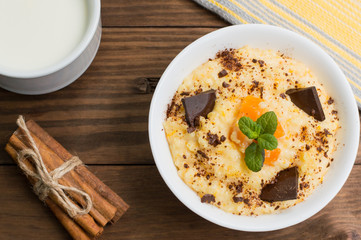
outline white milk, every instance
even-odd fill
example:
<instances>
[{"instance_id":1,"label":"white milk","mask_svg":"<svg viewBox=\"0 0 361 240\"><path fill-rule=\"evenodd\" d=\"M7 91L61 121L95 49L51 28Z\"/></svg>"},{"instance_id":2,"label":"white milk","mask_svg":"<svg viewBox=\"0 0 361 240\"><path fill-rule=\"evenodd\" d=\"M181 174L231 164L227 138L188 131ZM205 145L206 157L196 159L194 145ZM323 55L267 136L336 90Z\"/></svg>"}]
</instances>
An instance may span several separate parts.
<instances>
[{"instance_id":1,"label":"white milk","mask_svg":"<svg viewBox=\"0 0 361 240\"><path fill-rule=\"evenodd\" d=\"M39 70L57 63L70 54L81 40L86 30L88 21L87 16L87 7L86 0L0 0L0 69L5 69L19 71Z\"/></svg>"}]
</instances>

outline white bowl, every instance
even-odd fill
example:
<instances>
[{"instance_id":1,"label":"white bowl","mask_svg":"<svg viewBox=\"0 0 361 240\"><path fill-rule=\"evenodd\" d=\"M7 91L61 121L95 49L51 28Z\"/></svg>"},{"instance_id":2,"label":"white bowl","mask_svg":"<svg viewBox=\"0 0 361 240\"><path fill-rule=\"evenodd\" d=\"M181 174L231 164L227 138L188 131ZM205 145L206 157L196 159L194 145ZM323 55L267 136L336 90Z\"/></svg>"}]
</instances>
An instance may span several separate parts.
<instances>
[{"instance_id":1,"label":"white bowl","mask_svg":"<svg viewBox=\"0 0 361 240\"><path fill-rule=\"evenodd\" d=\"M253 24L251 25L239 25L223 28L208 34L195 41L183 50L170 64L160 79L152 100L149 115L149 135L152 152L159 171L165 182L178 199L185 204L188 208L209 221L228 228L245 231L268 231L280 229L296 224L307 219L325 207L336 195L345 183L354 164L359 142L359 118L357 106L351 89L344 75L332 58L313 42L293 32L274 26ZM185 77L197 67L211 58L220 50L227 48L239 48L245 45L257 48L279 50L296 59L301 61L310 67L318 78L324 85L329 94L334 98L338 108L341 127L339 137L340 143L344 145L336 152L334 160L325 177L323 182L305 201L278 214L263 215L255 217L234 215L223 211L211 205L202 203L196 193L187 186L178 175L170 153L163 127L163 123L166 117L166 110L175 92Z\"/></svg>"},{"instance_id":2,"label":"white bowl","mask_svg":"<svg viewBox=\"0 0 361 240\"><path fill-rule=\"evenodd\" d=\"M99 0L87 0L88 5L88 24L87 29L82 39L77 46L68 56L57 63L48 67L39 70L19 72L0 68L0 87L13 92L32 95L49 93L60 89L72 83L82 75L90 65L94 58L98 50L101 37L101 5Z\"/></svg>"}]
</instances>

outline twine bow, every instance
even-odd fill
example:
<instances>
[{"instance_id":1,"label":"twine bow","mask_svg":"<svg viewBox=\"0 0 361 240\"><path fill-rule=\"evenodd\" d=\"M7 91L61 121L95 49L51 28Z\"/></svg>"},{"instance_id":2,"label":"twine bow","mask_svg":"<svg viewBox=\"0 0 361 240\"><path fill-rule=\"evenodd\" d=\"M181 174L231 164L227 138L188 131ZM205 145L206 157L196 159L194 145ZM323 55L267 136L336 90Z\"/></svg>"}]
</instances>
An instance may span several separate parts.
<instances>
[{"instance_id":1,"label":"twine bow","mask_svg":"<svg viewBox=\"0 0 361 240\"><path fill-rule=\"evenodd\" d=\"M23 116L19 116L16 122L20 129L22 129L28 139L30 144L30 148L22 150L18 154L19 167L28 175L38 180L33 188L35 193L39 196L40 200L44 201L50 192L59 200L59 204L66 210L69 216L73 218L77 215L87 214L92 207L92 202L90 196L85 192L74 187L70 187L59 184L58 180L75 167L84 163L77 157L74 156L59 167L50 172L48 172L38 148L35 143L25 123ZM74 192L84 197L85 201L85 207L81 208L72 201L65 192ZM33 161L36 171L35 173L27 167L23 161L30 157Z\"/></svg>"}]
</instances>

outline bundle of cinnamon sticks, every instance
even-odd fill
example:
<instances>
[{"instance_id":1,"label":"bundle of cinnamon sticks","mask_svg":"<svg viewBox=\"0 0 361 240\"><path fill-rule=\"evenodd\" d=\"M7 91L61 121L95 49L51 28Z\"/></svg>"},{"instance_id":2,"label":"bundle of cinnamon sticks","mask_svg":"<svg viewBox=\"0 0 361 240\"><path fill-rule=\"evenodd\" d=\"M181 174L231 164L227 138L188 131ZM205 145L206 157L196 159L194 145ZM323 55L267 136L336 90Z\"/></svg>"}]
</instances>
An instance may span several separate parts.
<instances>
[{"instance_id":1,"label":"bundle of cinnamon sticks","mask_svg":"<svg viewBox=\"0 0 361 240\"><path fill-rule=\"evenodd\" d=\"M81 214L71 217L67 213L66 209L60 204L59 199L55 194L50 191L44 201L74 240L80 240L95 239L100 236L103 231L104 226L108 223L116 223L129 207L121 198L83 165L79 165L68 172L58 180L59 184L69 187L74 187L84 192L89 195L92 202L92 206L88 214ZM33 121L30 120L26 122L26 126L39 151L43 162L49 172L60 167L65 162L73 157L70 153L43 129ZM19 164L19 153L24 150L29 148L29 139L24 133L22 129L17 129L10 138L5 149L14 160ZM79 194L70 191L66 193L73 203L83 208L85 204L85 199ZM36 168L30 156L21 161L32 171L36 172ZM32 176L26 175L32 185L36 184L38 180Z\"/></svg>"}]
</instances>

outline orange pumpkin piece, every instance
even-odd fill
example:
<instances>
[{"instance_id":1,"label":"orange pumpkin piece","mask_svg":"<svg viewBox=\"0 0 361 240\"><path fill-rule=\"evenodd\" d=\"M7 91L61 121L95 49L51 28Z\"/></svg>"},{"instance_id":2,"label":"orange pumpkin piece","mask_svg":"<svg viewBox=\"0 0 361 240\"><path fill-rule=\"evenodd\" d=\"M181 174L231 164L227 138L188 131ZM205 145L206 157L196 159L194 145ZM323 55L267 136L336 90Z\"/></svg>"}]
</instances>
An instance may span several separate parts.
<instances>
[{"instance_id":1,"label":"orange pumpkin piece","mask_svg":"<svg viewBox=\"0 0 361 240\"><path fill-rule=\"evenodd\" d=\"M271 150L265 150L265 157L264 164L271 166L274 166L274 164L273 164L278 158L281 152L281 149L277 148L276 149L269 151Z\"/></svg>"},{"instance_id":2,"label":"orange pumpkin piece","mask_svg":"<svg viewBox=\"0 0 361 240\"><path fill-rule=\"evenodd\" d=\"M239 110L238 119L244 116L250 117L253 121L256 121L263 113L263 109L260 108L259 103L263 102L263 100L259 98L252 96L248 96L243 99L243 100Z\"/></svg>"},{"instance_id":3,"label":"orange pumpkin piece","mask_svg":"<svg viewBox=\"0 0 361 240\"><path fill-rule=\"evenodd\" d=\"M279 122L278 122L276 130L274 134L275 137L278 138L283 137L285 134L284 130Z\"/></svg>"}]
</instances>

